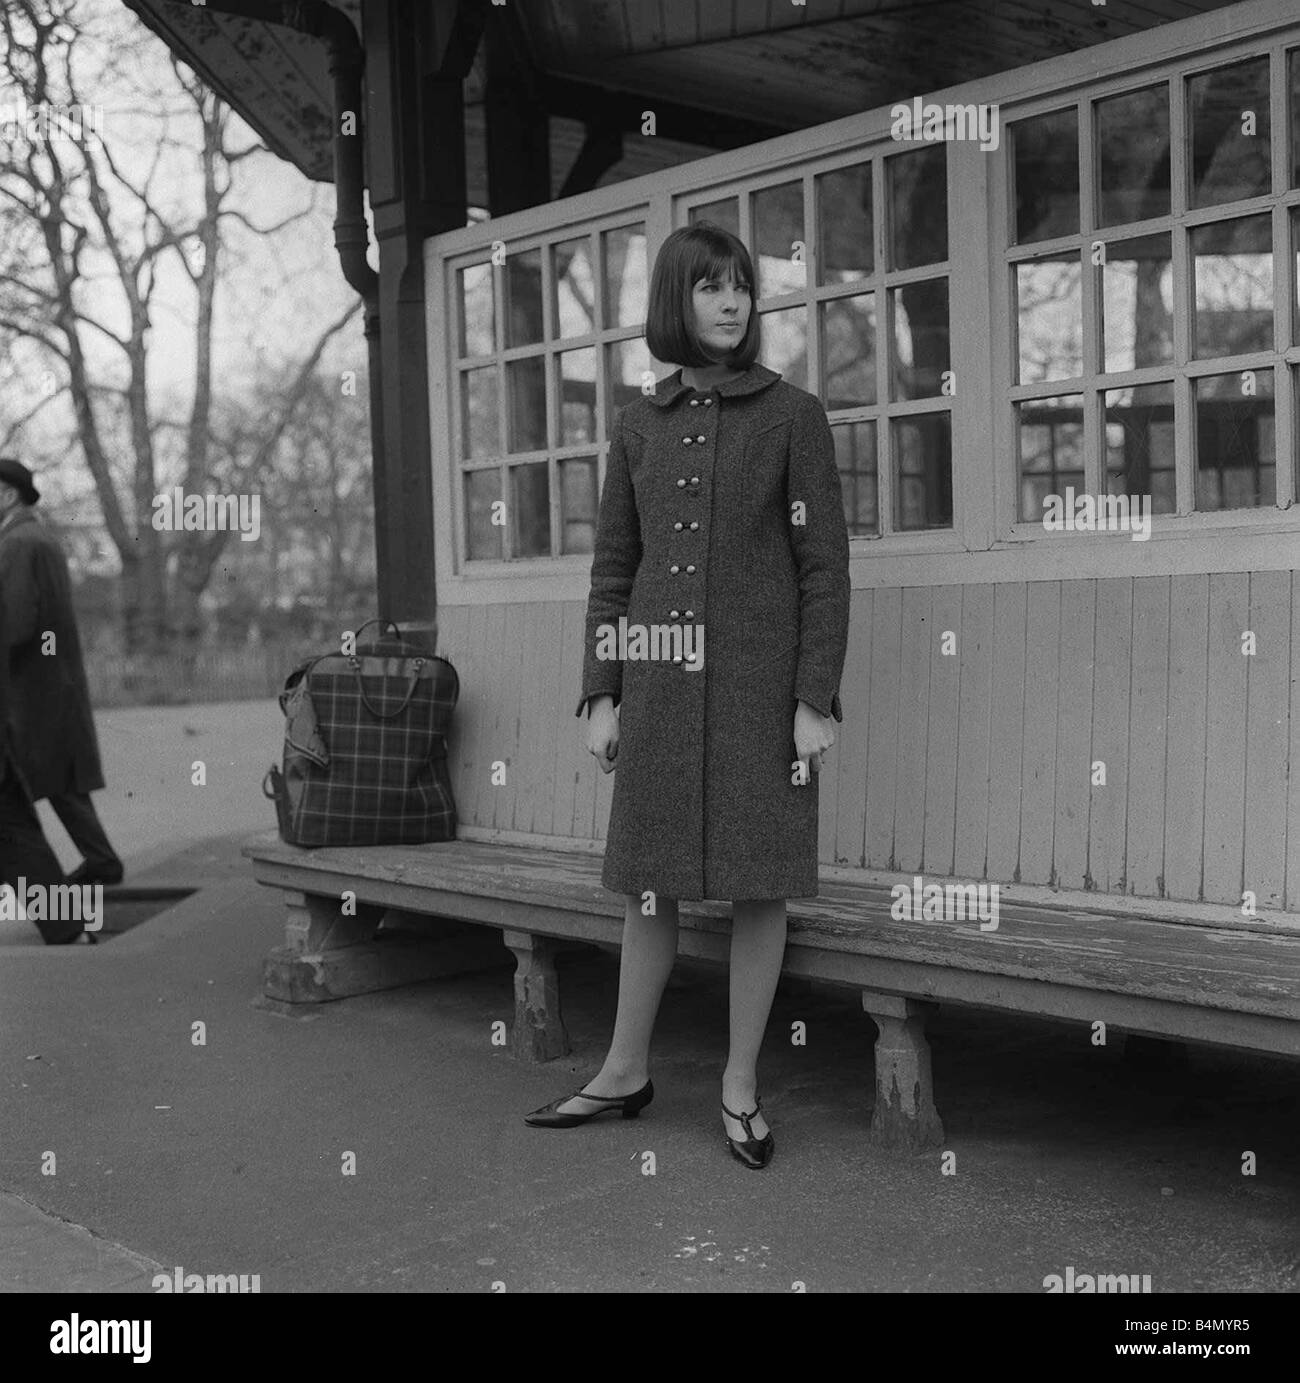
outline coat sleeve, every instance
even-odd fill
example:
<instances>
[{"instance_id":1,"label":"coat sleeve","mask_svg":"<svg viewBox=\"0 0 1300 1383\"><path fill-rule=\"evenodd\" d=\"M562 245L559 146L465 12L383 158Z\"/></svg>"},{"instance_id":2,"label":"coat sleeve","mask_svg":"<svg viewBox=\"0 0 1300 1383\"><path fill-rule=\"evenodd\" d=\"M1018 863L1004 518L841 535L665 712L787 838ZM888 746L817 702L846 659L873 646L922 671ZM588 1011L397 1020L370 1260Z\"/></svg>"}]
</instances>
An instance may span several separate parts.
<instances>
[{"instance_id":1,"label":"coat sleeve","mask_svg":"<svg viewBox=\"0 0 1300 1383\"><path fill-rule=\"evenodd\" d=\"M12 536L0 549L0 599L4 604L5 637L8 648L20 648L38 637L39 630L40 594L40 550L37 545Z\"/></svg>"},{"instance_id":2,"label":"coat sleeve","mask_svg":"<svg viewBox=\"0 0 1300 1383\"><path fill-rule=\"evenodd\" d=\"M606 623L617 627L618 618L626 613L642 553L641 530L626 452L622 409L614 418L605 480L600 502L591 573L591 585L587 608L582 694L574 715L581 716L583 708L595 695L610 694L616 706L621 699L623 663L597 657L598 628Z\"/></svg>"},{"instance_id":3,"label":"coat sleeve","mask_svg":"<svg viewBox=\"0 0 1300 1383\"><path fill-rule=\"evenodd\" d=\"M811 396L792 421L787 487L792 545L796 560L800 595L800 636L795 695L823 715L843 720L838 690L846 653L849 622L850 592L848 534L831 430L823 409ZM803 501L802 523L793 522L795 502Z\"/></svg>"}]
</instances>

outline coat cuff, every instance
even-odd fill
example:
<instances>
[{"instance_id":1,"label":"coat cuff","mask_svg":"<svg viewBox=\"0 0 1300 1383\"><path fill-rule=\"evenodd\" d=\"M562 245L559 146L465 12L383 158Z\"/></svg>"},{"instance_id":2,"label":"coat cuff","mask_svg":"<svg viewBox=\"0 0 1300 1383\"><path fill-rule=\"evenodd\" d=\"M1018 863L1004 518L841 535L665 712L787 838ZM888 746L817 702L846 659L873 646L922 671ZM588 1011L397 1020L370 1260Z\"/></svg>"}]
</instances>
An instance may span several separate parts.
<instances>
[{"instance_id":1,"label":"coat cuff","mask_svg":"<svg viewBox=\"0 0 1300 1383\"><path fill-rule=\"evenodd\" d=\"M843 720L842 709L838 691L832 693L828 706L824 696L809 694L804 690L799 688L796 692L796 699L802 701L823 716L832 718L839 723Z\"/></svg>"},{"instance_id":2,"label":"coat cuff","mask_svg":"<svg viewBox=\"0 0 1300 1383\"><path fill-rule=\"evenodd\" d=\"M607 694L612 697L614 706L618 706L621 700L621 692L617 689L608 688L604 689L597 689L583 693L575 712L575 717L581 717L584 708L593 698ZM591 714L588 707L588 719Z\"/></svg>"}]
</instances>

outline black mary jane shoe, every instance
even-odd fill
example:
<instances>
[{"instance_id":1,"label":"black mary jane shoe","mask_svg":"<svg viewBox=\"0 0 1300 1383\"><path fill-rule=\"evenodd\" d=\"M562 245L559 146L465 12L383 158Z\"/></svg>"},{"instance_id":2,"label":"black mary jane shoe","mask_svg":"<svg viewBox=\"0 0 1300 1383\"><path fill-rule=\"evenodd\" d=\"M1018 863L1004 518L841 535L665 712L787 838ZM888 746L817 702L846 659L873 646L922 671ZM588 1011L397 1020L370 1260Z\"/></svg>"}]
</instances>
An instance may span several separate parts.
<instances>
[{"instance_id":1,"label":"black mary jane shoe","mask_svg":"<svg viewBox=\"0 0 1300 1383\"><path fill-rule=\"evenodd\" d=\"M756 1098L756 1109L750 1113L733 1113L722 1103L723 1112L743 1125L747 1136L746 1140L736 1140L724 1133L725 1140L732 1154L750 1169L762 1169L770 1162L775 1146L773 1136L770 1131L761 1140L754 1138L751 1121L761 1110L761 1100Z\"/></svg>"},{"instance_id":2,"label":"black mary jane shoe","mask_svg":"<svg viewBox=\"0 0 1300 1383\"><path fill-rule=\"evenodd\" d=\"M647 1080L645 1086L633 1093L619 1097L599 1097L578 1091L560 1097L549 1104L524 1116L524 1121L531 1126L547 1128L568 1128L578 1126L603 1113L619 1110L624 1119L635 1118L653 1099L654 1092L652 1080ZM578 1096L600 1106L589 1113L559 1113L557 1107Z\"/></svg>"}]
</instances>

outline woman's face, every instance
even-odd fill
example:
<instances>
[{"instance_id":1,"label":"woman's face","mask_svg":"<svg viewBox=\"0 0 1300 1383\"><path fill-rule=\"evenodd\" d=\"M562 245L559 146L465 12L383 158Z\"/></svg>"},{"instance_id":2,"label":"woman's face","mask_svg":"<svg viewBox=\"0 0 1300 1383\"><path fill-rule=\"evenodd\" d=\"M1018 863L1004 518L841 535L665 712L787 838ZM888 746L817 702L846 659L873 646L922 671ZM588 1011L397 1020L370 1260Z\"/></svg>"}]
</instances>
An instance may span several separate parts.
<instances>
[{"instance_id":1,"label":"woman's face","mask_svg":"<svg viewBox=\"0 0 1300 1383\"><path fill-rule=\"evenodd\" d=\"M706 354L721 360L730 354L745 338L751 309L750 287L727 276L723 278L702 278L693 286L694 331Z\"/></svg>"}]
</instances>

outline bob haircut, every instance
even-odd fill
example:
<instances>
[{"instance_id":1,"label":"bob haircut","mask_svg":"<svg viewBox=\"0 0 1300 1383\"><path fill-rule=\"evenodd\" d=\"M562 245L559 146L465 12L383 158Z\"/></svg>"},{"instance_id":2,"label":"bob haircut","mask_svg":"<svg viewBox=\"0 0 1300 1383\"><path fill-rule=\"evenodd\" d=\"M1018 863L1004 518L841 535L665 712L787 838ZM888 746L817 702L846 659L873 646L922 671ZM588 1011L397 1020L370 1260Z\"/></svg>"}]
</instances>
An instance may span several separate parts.
<instances>
[{"instance_id":1,"label":"bob haircut","mask_svg":"<svg viewBox=\"0 0 1300 1383\"><path fill-rule=\"evenodd\" d=\"M747 369L756 361L760 347L760 316L752 304L746 331L741 341L721 361L705 352L694 329L693 289L701 279L730 279L748 286L753 298L754 272L748 249L737 237L715 223L701 221L670 233L658 253L651 278L646 334L647 347L655 358L682 366L703 367L723 363L732 368Z\"/></svg>"}]
</instances>

